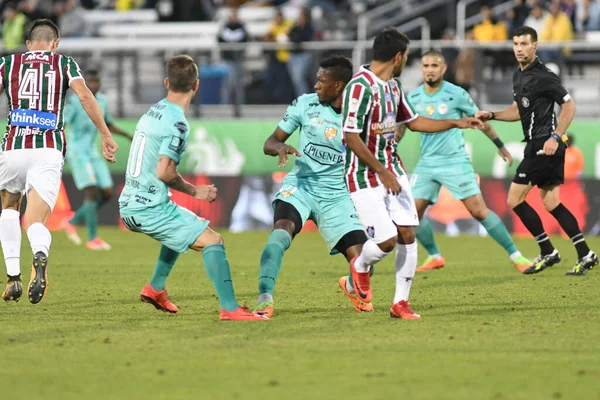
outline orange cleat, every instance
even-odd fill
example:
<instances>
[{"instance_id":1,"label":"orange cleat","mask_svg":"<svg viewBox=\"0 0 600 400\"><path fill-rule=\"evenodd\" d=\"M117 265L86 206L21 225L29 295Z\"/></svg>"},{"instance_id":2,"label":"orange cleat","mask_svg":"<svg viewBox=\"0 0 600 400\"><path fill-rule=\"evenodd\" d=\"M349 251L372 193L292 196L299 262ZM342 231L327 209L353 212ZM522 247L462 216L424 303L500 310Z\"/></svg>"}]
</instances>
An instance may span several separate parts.
<instances>
[{"instance_id":1,"label":"orange cleat","mask_svg":"<svg viewBox=\"0 0 600 400\"><path fill-rule=\"evenodd\" d=\"M374 310L373 306L371 302L367 303L362 301L355 295L347 291L346 284L348 277L344 276L339 279L339 285L345 295L349 298L357 312L373 312Z\"/></svg>"},{"instance_id":2,"label":"orange cleat","mask_svg":"<svg viewBox=\"0 0 600 400\"><path fill-rule=\"evenodd\" d=\"M274 304L271 302L267 301L263 301L263 302L257 304L252 312L255 314L263 316L270 318L273 316L274 310Z\"/></svg>"},{"instance_id":3,"label":"orange cleat","mask_svg":"<svg viewBox=\"0 0 600 400\"><path fill-rule=\"evenodd\" d=\"M81 245L82 241L78 234L77 229L74 225L70 224L68 219L66 219L62 222L61 227L61 228L66 234L68 239L76 245Z\"/></svg>"},{"instance_id":4,"label":"orange cleat","mask_svg":"<svg viewBox=\"0 0 600 400\"><path fill-rule=\"evenodd\" d=\"M352 275L353 285L354 290L358 299L365 303L370 303L372 300L372 292L370 282L370 274L368 271L363 273L356 271L354 266L358 256L356 256L351 260L350 265L350 270Z\"/></svg>"},{"instance_id":5,"label":"orange cleat","mask_svg":"<svg viewBox=\"0 0 600 400\"><path fill-rule=\"evenodd\" d=\"M100 238L96 236L96 238L92 240L87 242L86 247L90 250L111 250L111 246Z\"/></svg>"},{"instance_id":6,"label":"orange cleat","mask_svg":"<svg viewBox=\"0 0 600 400\"><path fill-rule=\"evenodd\" d=\"M240 307L235 310L230 312L223 309L221 311L220 320L227 321L229 320L234 321L267 321L270 319L265 315L259 315L251 312L244 307Z\"/></svg>"},{"instance_id":7,"label":"orange cleat","mask_svg":"<svg viewBox=\"0 0 600 400\"><path fill-rule=\"evenodd\" d=\"M392 305L390 309L390 318L398 318L412 320L416 320L421 318L421 316L412 311L408 302L404 300Z\"/></svg>"},{"instance_id":8,"label":"orange cleat","mask_svg":"<svg viewBox=\"0 0 600 400\"><path fill-rule=\"evenodd\" d=\"M154 290L150 284L147 284L143 289L140 295L141 297L141 301L147 303L152 304L156 309L171 313L175 313L180 309L170 301L167 291L165 289L158 291Z\"/></svg>"},{"instance_id":9,"label":"orange cleat","mask_svg":"<svg viewBox=\"0 0 600 400\"><path fill-rule=\"evenodd\" d=\"M423 265L417 268L416 267L416 272L421 272L426 271L443 268L445 265L445 261L444 257L436 258L429 256L425 261Z\"/></svg>"}]
</instances>

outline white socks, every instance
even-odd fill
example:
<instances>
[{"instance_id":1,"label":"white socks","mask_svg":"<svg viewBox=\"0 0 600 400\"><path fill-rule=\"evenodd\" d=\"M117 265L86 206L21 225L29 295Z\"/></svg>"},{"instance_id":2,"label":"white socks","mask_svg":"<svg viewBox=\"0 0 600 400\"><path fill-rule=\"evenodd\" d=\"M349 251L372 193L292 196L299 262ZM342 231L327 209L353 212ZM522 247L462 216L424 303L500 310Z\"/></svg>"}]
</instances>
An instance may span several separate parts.
<instances>
[{"instance_id":1,"label":"white socks","mask_svg":"<svg viewBox=\"0 0 600 400\"><path fill-rule=\"evenodd\" d=\"M369 271L371 265L373 265L377 263L390 253L383 252L375 242L371 240L367 240L364 244L361 253L356 261L355 260L354 266L357 272L361 273L365 273Z\"/></svg>"},{"instance_id":2,"label":"white socks","mask_svg":"<svg viewBox=\"0 0 600 400\"><path fill-rule=\"evenodd\" d=\"M418 247L416 242L407 245L401 244L397 244L396 247L395 264L396 268L396 289L393 304L395 304L403 300L408 301L413 278L414 277L417 264Z\"/></svg>"},{"instance_id":3,"label":"white socks","mask_svg":"<svg viewBox=\"0 0 600 400\"><path fill-rule=\"evenodd\" d=\"M28 230L27 233L30 243L32 251L34 255L40 252L47 256L49 255L49 250L52 239L49 230L41 223L38 222L31 225Z\"/></svg>"},{"instance_id":4,"label":"white socks","mask_svg":"<svg viewBox=\"0 0 600 400\"><path fill-rule=\"evenodd\" d=\"M10 209L4 209L0 215L0 240L6 264L7 275L12 276L18 276L20 273L20 251L22 236L20 224L20 214L18 211Z\"/></svg>"}]
</instances>

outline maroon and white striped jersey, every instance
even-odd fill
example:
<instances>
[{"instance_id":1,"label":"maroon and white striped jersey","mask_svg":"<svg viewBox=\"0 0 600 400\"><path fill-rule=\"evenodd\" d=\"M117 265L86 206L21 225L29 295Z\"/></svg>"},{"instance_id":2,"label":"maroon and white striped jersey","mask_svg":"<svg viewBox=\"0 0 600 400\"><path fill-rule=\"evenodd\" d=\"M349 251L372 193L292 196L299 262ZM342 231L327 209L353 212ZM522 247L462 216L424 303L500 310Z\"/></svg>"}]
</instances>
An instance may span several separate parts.
<instances>
[{"instance_id":1,"label":"maroon and white striped jersey","mask_svg":"<svg viewBox=\"0 0 600 400\"><path fill-rule=\"evenodd\" d=\"M394 137L397 124L407 123L417 118L418 114L414 110L405 97L400 83L395 79L383 81L370 71L368 65L361 67L348 84L343 92L342 117L342 127L344 134L359 134L373 155L390 171L398 176L404 174L399 157L396 152L397 144ZM376 173L360 160L351 150L347 147L345 170L347 183L349 191L353 192L357 190L382 185Z\"/></svg>"},{"instance_id":2,"label":"maroon and white striped jersey","mask_svg":"<svg viewBox=\"0 0 600 400\"><path fill-rule=\"evenodd\" d=\"M0 67L1 85L8 98L8 122L0 145L1 151L38 148L54 148L65 154L66 148L63 113L66 93L73 80L83 78L79 67L72 57L57 54L47 51L31 51L29 52L10 55L0 58Z\"/></svg>"}]
</instances>

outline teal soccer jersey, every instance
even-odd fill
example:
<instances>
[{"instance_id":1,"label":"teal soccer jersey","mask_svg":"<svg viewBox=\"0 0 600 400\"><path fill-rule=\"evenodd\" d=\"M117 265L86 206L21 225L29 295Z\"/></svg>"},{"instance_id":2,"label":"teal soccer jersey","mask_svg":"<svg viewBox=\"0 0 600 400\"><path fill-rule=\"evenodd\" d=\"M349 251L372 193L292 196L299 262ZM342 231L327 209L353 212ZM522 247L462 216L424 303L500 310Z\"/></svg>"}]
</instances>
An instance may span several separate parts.
<instances>
[{"instance_id":1,"label":"teal soccer jersey","mask_svg":"<svg viewBox=\"0 0 600 400\"><path fill-rule=\"evenodd\" d=\"M326 243L328 249L333 255L337 252L334 248L341 238L350 232L364 229L358 217L346 186L344 173L345 149L342 139L341 124L341 116L327 104L320 103L316 94L306 94L293 101L278 126L285 132L291 135L299 128L299 150L301 157L296 158L293 170L286 177L273 202L281 201L291 204L299 212L303 224L309 219L315 221Z\"/></svg>"},{"instance_id":2,"label":"teal soccer jersey","mask_svg":"<svg viewBox=\"0 0 600 400\"><path fill-rule=\"evenodd\" d=\"M464 135L462 129L453 129L433 134L420 133L421 155L411 179L414 198L427 200L432 203L436 203L442 185L446 187L455 199L462 200L480 193L475 174L465 147ZM427 94L423 84L409 93L408 97L411 102L422 115L435 119L460 119L464 115L473 116L479 109L465 90L444 80L440 89L432 95Z\"/></svg>"},{"instance_id":3,"label":"teal soccer jersey","mask_svg":"<svg viewBox=\"0 0 600 400\"><path fill-rule=\"evenodd\" d=\"M76 95L72 95L68 100L65 111L65 121L69 146L67 151L80 151L86 153L94 152L97 153L97 143L98 132L96 127L83 108L79 99ZM104 95L97 93L96 99L103 113L104 119L107 125L112 124L112 118L109 111L108 103Z\"/></svg>"},{"instance_id":4,"label":"teal soccer jersey","mask_svg":"<svg viewBox=\"0 0 600 400\"><path fill-rule=\"evenodd\" d=\"M426 93L424 84L408 93L409 101L421 115L434 119L461 119L463 115L472 116L479 110L468 93L462 88L445 81L443 81L440 89L433 96ZM462 156L467 157L462 129L455 128L444 132L432 134L420 133L420 143L421 149L420 160L424 162L430 161L434 162L449 157L453 158Z\"/></svg>"}]
</instances>

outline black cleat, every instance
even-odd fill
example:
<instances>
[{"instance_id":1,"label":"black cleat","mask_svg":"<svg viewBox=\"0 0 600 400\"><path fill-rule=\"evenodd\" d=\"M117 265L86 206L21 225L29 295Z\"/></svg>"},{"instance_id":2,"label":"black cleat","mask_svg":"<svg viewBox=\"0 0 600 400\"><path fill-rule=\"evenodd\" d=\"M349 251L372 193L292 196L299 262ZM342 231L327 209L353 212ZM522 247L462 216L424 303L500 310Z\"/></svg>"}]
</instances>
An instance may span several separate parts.
<instances>
[{"instance_id":1,"label":"black cleat","mask_svg":"<svg viewBox=\"0 0 600 400\"><path fill-rule=\"evenodd\" d=\"M579 276L584 275L590 270L594 268L600 262L597 256L594 252L590 251L585 257L578 259L577 263L574 267L572 271L567 272L566 275L571 276Z\"/></svg>"},{"instance_id":2,"label":"black cleat","mask_svg":"<svg viewBox=\"0 0 600 400\"><path fill-rule=\"evenodd\" d=\"M533 274L538 273L549 267L554 265L561 261L561 256L556 248L551 254L545 255L540 255L533 260L532 266L522 272L525 274Z\"/></svg>"},{"instance_id":3,"label":"black cleat","mask_svg":"<svg viewBox=\"0 0 600 400\"><path fill-rule=\"evenodd\" d=\"M48 258L43 252L37 252L33 260L31 279L29 286L29 300L32 304L36 304L40 302L46 293L48 285L47 274Z\"/></svg>"},{"instance_id":4,"label":"black cleat","mask_svg":"<svg viewBox=\"0 0 600 400\"><path fill-rule=\"evenodd\" d=\"M21 278L20 274L17 276L8 276L8 279L5 290L2 295L2 299L6 301L13 301L18 302L21 296L23 291Z\"/></svg>"}]
</instances>

